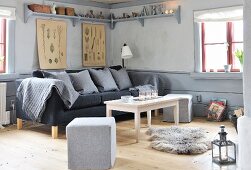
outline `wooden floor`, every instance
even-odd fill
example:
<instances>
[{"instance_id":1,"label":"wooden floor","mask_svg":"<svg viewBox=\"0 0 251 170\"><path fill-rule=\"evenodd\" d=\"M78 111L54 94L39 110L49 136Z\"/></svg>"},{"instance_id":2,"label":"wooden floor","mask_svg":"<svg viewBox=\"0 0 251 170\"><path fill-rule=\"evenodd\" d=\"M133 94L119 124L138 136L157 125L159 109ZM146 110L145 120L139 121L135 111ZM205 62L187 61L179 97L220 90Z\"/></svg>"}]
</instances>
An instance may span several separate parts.
<instances>
[{"instance_id":1,"label":"wooden floor","mask_svg":"<svg viewBox=\"0 0 251 170\"><path fill-rule=\"evenodd\" d=\"M36 125L27 122L22 130L15 130L16 126L12 126L0 131L0 169L9 170L15 169L30 170L41 170L39 169L48 170L63 170L67 169L67 148L64 128L59 128L59 139L53 140L50 136L50 127L46 126ZM198 155L178 155L160 152L152 149L149 146L148 136L145 134L147 121L144 117L142 120L142 126L140 139L140 143L135 143L134 134L134 120L125 121L117 123L117 158L114 170L156 170L154 169L163 170L201 170L236 169L236 166L219 167L218 165L212 164L211 157L211 151ZM219 130L218 127L222 124L224 124L229 134L228 138L236 142L237 142L237 135L234 128L230 122L208 122L201 118L197 118L191 123L182 124L179 126L200 127L205 128L209 133L209 135L213 140ZM153 127L167 127L173 125L172 123L161 122L159 117L153 117L153 122L152 120Z\"/></svg>"}]
</instances>

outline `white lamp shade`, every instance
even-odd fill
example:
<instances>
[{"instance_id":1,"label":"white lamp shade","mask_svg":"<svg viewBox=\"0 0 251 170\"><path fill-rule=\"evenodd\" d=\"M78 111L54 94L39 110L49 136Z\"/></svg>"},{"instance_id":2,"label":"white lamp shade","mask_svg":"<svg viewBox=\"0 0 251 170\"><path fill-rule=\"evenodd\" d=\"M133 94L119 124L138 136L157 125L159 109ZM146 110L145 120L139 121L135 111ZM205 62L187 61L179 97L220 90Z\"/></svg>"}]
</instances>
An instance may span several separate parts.
<instances>
[{"instance_id":1,"label":"white lamp shade","mask_svg":"<svg viewBox=\"0 0 251 170\"><path fill-rule=\"evenodd\" d=\"M123 46L122 48L122 52L121 57L123 59L128 59L133 57L132 53L129 47L130 46L125 45L127 46Z\"/></svg>"}]
</instances>

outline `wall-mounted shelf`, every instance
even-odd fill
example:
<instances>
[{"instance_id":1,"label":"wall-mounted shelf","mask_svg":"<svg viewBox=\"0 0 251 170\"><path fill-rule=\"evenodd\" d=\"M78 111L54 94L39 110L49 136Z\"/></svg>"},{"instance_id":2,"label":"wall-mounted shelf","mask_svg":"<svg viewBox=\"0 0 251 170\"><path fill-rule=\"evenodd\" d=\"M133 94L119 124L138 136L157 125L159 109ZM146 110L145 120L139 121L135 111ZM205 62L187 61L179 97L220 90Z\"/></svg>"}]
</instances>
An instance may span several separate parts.
<instances>
[{"instance_id":1,"label":"wall-mounted shelf","mask_svg":"<svg viewBox=\"0 0 251 170\"><path fill-rule=\"evenodd\" d=\"M181 7L179 5L178 7L175 12L175 13L170 14L166 14L152 15L145 16L135 17L130 18L116 19L111 19L111 29L114 29L116 24L116 23L121 22L130 21L134 21L136 20L140 22L143 27L144 27L144 20L147 19L159 18L166 17L175 17L179 25L181 22L181 14L180 16L181 11Z\"/></svg>"},{"instance_id":2,"label":"wall-mounted shelf","mask_svg":"<svg viewBox=\"0 0 251 170\"><path fill-rule=\"evenodd\" d=\"M76 22L86 22L84 21L91 22L104 23L108 23L110 24L110 28L113 29L115 28L116 23L121 22L131 21L135 21L136 20L140 22L143 27L144 25L144 23L145 19L149 19L167 17L175 17L179 25L181 22L181 18L180 14L181 12L181 8L179 5L178 7L173 14L168 14L152 15L137 17L128 18L118 19L112 19L114 18L108 19L89 18L86 17L74 16L61 15L53 14L39 13L31 11L28 7L28 4L25 4L24 7L24 23L27 23L30 18L33 17L42 17L55 18L68 19L72 21L73 26L74 26L78 23Z\"/></svg>"},{"instance_id":3,"label":"wall-mounted shelf","mask_svg":"<svg viewBox=\"0 0 251 170\"><path fill-rule=\"evenodd\" d=\"M24 9L24 23L27 23L30 18L33 17L42 17L55 18L68 19L72 21L73 26L75 26L77 22L82 22L86 21L91 22L108 23L112 22L111 21L110 19L106 19L90 18L77 16L73 16L61 15L53 14L39 13L31 11L28 7L28 4L25 4Z\"/></svg>"}]
</instances>

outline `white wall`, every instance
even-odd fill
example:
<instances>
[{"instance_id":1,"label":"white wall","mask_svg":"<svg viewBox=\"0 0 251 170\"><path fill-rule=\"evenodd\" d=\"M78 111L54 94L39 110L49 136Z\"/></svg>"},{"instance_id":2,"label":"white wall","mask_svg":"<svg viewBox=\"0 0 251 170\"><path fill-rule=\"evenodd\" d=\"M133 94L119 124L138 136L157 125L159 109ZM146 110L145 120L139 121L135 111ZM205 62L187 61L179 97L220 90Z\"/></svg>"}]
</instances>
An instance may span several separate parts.
<instances>
[{"instance_id":1,"label":"white wall","mask_svg":"<svg viewBox=\"0 0 251 170\"><path fill-rule=\"evenodd\" d=\"M15 73L29 73L33 70L39 68L38 56L37 52L36 33L36 18L31 18L28 23L24 23L24 3L38 3L42 4L44 0L0 0L0 5L16 7L16 16L17 14L16 20L15 43L15 49L13 49L15 52ZM72 69L81 68L82 66L82 30L80 22L73 28L71 20L64 20L68 23L67 40L67 62L68 68ZM84 11L85 13L91 9L97 12L102 10L106 16L110 11L109 9L102 9L94 7L90 7L68 4L60 4L66 6L71 6L78 10ZM107 42L107 49L111 48L110 47L110 34L111 32L107 24L106 32ZM107 50L107 60L109 60L110 50Z\"/></svg>"},{"instance_id":2,"label":"white wall","mask_svg":"<svg viewBox=\"0 0 251 170\"><path fill-rule=\"evenodd\" d=\"M175 8L179 5L181 5L181 24L178 24L175 18L162 18L145 20L145 27L142 27L138 21L131 21L117 24L114 30L112 30L111 47L112 56L111 60L111 64L121 64L120 51L124 42L127 42L131 49L135 57L126 61L127 68L138 69L163 70L168 71L181 71L190 72L194 71L194 46L193 11L198 10L239 5L243 4L242 0L175 0L165 2L169 8ZM120 15L121 16L123 12L142 11L142 5L137 7L130 7L111 10L116 16Z\"/></svg>"}]
</instances>

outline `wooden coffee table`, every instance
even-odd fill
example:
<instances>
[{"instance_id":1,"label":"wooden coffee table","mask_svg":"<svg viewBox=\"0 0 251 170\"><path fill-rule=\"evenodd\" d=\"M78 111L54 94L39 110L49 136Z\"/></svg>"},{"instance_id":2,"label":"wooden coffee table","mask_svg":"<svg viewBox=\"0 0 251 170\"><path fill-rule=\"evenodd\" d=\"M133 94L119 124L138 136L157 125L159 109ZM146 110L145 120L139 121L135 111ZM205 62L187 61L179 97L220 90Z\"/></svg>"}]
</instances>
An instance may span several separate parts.
<instances>
[{"instance_id":1,"label":"wooden coffee table","mask_svg":"<svg viewBox=\"0 0 251 170\"><path fill-rule=\"evenodd\" d=\"M165 97L161 97L144 101L135 101L128 103L123 102L120 100L105 101L106 107L106 116L111 118L112 114L112 110L122 111L126 112L130 112L134 113L135 124L136 136L136 142L140 141L139 140L140 130L140 114L143 112L147 112L147 118L149 128L151 125L151 111L163 108L168 107L174 106L174 115L175 125L179 125L179 103L180 97L169 97L163 96ZM139 98L133 98L136 100Z\"/></svg>"}]
</instances>

